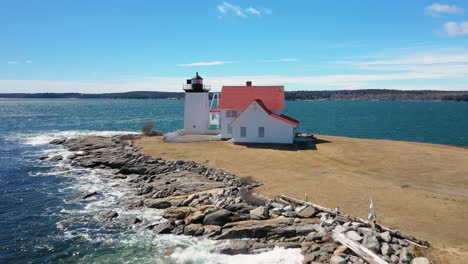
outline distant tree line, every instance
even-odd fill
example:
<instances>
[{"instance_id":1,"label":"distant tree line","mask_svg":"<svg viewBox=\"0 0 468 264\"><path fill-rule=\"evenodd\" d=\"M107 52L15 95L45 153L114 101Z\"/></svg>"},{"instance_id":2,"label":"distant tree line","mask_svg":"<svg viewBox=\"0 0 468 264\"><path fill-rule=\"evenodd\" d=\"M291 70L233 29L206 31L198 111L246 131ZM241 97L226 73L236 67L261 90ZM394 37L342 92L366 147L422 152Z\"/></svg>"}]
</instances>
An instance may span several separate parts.
<instances>
[{"instance_id":1,"label":"distant tree line","mask_svg":"<svg viewBox=\"0 0 468 264\"><path fill-rule=\"evenodd\" d=\"M334 90L312 91L289 91L285 93L286 100L390 100L405 101L409 100L422 101L468 101L468 91L444 91L422 90L413 90L409 91L399 90L375 89L365 89L361 90Z\"/></svg>"},{"instance_id":2,"label":"distant tree line","mask_svg":"<svg viewBox=\"0 0 468 264\"><path fill-rule=\"evenodd\" d=\"M448 91L416 90L407 91L399 90L374 89L368 89L364 90L333 90L311 91L289 91L285 92L285 96L286 100L386 100L405 101L409 100L420 101L468 101L468 91ZM134 91L136 92L113 93L93 94L71 93L0 93L0 98L59 98L96 99L184 99L184 92L164 92Z\"/></svg>"}]
</instances>

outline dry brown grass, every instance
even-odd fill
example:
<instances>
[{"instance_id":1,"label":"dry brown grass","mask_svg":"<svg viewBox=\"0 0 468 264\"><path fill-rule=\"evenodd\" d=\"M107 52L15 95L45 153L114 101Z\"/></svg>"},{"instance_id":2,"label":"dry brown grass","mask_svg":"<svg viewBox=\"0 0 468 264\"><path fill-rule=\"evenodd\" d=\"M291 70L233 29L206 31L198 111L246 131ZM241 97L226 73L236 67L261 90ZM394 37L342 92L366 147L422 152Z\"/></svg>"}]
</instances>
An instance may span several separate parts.
<instances>
[{"instance_id":1,"label":"dry brown grass","mask_svg":"<svg viewBox=\"0 0 468 264\"><path fill-rule=\"evenodd\" d=\"M278 148L268 148L250 147L228 144L224 142L162 143L159 138L143 138L135 143L143 148L141 152L167 159L178 159L193 160L211 167L224 169L240 176L252 176L254 180L265 184L257 189L258 193L273 197L284 194L301 199L307 192L311 201L331 208L339 206L342 211L361 217L366 217L370 196L374 199L379 219L383 224L394 227L431 242L435 249L428 253L439 263L464 263L468 256L468 149L439 145L383 140L358 139L328 136L317 136L325 143L317 144L315 149L297 151Z\"/></svg>"}]
</instances>

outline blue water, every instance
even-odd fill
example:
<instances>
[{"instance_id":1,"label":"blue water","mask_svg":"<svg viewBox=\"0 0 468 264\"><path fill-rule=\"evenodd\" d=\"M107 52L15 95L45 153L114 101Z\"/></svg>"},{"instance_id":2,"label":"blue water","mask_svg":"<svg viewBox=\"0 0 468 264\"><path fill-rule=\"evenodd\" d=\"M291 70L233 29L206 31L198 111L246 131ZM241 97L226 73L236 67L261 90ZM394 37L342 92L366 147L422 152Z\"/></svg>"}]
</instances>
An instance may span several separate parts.
<instances>
[{"instance_id":1,"label":"blue water","mask_svg":"<svg viewBox=\"0 0 468 264\"><path fill-rule=\"evenodd\" d=\"M210 252L216 248L211 241L200 241L192 238L169 236L154 236L143 227L131 226L118 222L110 223L99 220L98 213L106 209L115 209L122 217L139 216L148 224L158 222L161 218L158 211L141 209L127 211L117 205L119 200L133 195L132 190L127 189L124 182L100 177L110 172L101 170L79 170L72 168L67 160L57 163L37 160L39 156L46 154L68 154L64 149L46 144L53 138L91 134L111 135L119 132L138 131L147 120L154 120L158 130L171 131L181 128L183 123L183 101L171 100L74 100L70 99L36 100L0 100L0 263L91 263L216 263L261 262L276 263L286 256L289 263L300 262L300 254L293 250L276 250L257 257L247 256L230 257ZM468 103L458 102L396 102L364 101L292 101L286 103L286 113L302 121L299 130L313 133L368 138L378 138L468 146ZM98 190L102 195L96 200L83 202L79 197L90 190Z\"/></svg>"}]
</instances>

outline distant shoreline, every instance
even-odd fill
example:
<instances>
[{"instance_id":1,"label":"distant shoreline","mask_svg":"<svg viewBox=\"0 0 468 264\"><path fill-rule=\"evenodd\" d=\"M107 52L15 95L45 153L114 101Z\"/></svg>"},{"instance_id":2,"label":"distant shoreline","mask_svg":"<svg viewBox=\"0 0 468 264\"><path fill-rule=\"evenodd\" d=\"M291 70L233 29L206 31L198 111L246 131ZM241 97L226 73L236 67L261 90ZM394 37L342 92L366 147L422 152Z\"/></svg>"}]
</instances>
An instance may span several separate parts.
<instances>
[{"instance_id":1,"label":"distant shoreline","mask_svg":"<svg viewBox=\"0 0 468 264\"><path fill-rule=\"evenodd\" d=\"M376 101L468 101L468 91L445 91L423 90L407 90L367 89L365 90L333 90L311 91L285 91L285 100L296 101L336 100L353 100ZM37 99L129 99L172 99L177 100L185 98L183 92L135 91L134 92L110 93L93 94L79 93L0 93L0 98L13 98L18 99L22 98Z\"/></svg>"}]
</instances>

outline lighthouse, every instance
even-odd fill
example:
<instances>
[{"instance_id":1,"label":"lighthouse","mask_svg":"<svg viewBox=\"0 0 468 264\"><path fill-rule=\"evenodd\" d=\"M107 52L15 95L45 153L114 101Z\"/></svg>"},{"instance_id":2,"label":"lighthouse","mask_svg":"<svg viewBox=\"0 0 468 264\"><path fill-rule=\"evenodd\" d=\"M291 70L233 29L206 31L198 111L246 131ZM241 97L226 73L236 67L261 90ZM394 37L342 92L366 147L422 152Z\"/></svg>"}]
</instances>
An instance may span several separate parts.
<instances>
[{"instance_id":1,"label":"lighthouse","mask_svg":"<svg viewBox=\"0 0 468 264\"><path fill-rule=\"evenodd\" d=\"M213 131L210 130L210 119L209 90L211 89L203 84L203 78L199 76L198 71L195 76L191 79L187 79L186 85L184 85L185 96L184 111L184 133L189 134L212 134Z\"/></svg>"}]
</instances>

